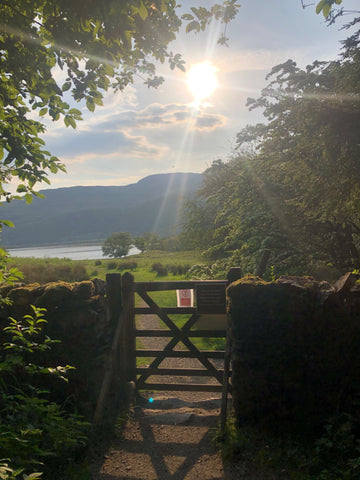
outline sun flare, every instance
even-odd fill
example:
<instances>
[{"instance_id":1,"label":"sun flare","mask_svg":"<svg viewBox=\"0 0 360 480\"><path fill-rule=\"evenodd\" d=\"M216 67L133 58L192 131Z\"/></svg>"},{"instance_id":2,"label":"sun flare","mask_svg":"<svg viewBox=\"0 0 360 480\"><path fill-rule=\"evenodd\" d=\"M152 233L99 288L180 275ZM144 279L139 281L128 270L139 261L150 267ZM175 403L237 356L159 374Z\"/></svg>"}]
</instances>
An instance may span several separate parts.
<instances>
[{"instance_id":1,"label":"sun flare","mask_svg":"<svg viewBox=\"0 0 360 480\"><path fill-rule=\"evenodd\" d=\"M194 65L189 69L186 75L187 77L187 83L188 87L194 98L194 102L196 106L202 105L204 100L210 96L214 91L218 85L216 77L217 68L209 62L205 61Z\"/></svg>"}]
</instances>

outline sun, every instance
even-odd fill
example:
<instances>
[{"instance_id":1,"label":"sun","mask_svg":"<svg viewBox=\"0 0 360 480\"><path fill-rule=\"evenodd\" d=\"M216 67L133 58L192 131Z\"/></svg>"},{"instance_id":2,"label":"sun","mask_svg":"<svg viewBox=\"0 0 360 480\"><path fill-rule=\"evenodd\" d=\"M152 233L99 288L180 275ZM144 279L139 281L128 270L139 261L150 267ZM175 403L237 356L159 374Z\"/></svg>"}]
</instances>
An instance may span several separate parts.
<instances>
[{"instance_id":1,"label":"sun","mask_svg":"<svg viewBox=\"0 0 360 480\"><path fill-rule=\"evenodd\" d=\"M193 65L188 71L186 75L187 77L187 83L188 87L194 98L194 104L198 106L202 105L204 100L210 96L214 91L218 85L216 77L217 68L208 61L204 61L204 62Z\"/></svg>"}]
</instances>

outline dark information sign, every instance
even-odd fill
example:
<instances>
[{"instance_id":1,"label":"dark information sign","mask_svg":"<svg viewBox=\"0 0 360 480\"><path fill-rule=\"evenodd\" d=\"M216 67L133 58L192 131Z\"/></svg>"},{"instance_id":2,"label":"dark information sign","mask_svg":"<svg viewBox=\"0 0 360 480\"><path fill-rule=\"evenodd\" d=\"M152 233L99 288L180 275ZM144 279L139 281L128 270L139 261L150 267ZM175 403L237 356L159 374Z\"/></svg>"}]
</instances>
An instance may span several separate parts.
<instances>
[{"instance_id":1,"label":"dark information sign","mask_svg":"<svg viewBox=\"0 0 360 480\"><path fill-rule=\"evenodd\" d=\"M197 312L200 314L215 314L226 313L226 283L214 283L212 284L206 283L202 284L196 284L196 302Z\"/></svg>"}]
</instances>

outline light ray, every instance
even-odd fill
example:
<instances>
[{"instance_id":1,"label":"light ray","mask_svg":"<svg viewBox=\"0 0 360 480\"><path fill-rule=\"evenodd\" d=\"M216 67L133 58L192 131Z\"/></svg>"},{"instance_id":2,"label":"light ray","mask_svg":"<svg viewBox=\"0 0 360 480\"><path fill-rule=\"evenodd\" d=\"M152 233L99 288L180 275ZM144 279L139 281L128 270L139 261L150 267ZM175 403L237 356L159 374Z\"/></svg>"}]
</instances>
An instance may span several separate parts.
<instances>
[{"instance_id":1,"label":"light ray","mask_svg":"<svg viewBox=\"0 0 360 480\"><path fill-rule=\"evenodd\" d=\"M194 121L196 116L194 111L194 115L188 120L176 157L175 164L176 165L181 162L181 158L187 145L189 150L192 148L193 142L194 131L193 130ZM170 179L165 193L155 220L152 231L153 233L157 231L159 225L169 196L171 192L171 190L174 180L174 176L170 176ZM186 183L186 176L183 181L182 189L185 191Z\"/></svg>"}]
</instances>

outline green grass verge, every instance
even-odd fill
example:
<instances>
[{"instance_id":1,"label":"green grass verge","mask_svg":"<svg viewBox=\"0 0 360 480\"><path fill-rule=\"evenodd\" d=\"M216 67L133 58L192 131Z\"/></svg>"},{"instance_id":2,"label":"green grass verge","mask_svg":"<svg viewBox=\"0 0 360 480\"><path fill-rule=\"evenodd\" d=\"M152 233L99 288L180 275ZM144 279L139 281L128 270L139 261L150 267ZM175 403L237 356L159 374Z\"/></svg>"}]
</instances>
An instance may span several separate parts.
<instances>
[{"instance_id":1,"label":"green grass verge","mask_svg":"<svg viewBox=\"0 0 360 480\"><path fill-rule=\"evenodd\" d=\"M107 273L123 273L130 270L129 265L136 263L136 267L131 271L136 281L184 280L184 275L174 275L170 273L164 276L159 276L150 269L154 263L160 263L164 265L192 265L200 263L206 263L200 254L192 251L179 252L150 251L122 259L77 260L53 258L38 259L33 257L29 258L19 257L10 257L9 262L9 266L15 266L23 271L25 283L45 283L60 280L71 282L76 281L80 281L97 277L105 280Z\"/></svg>"}]
</instances>

